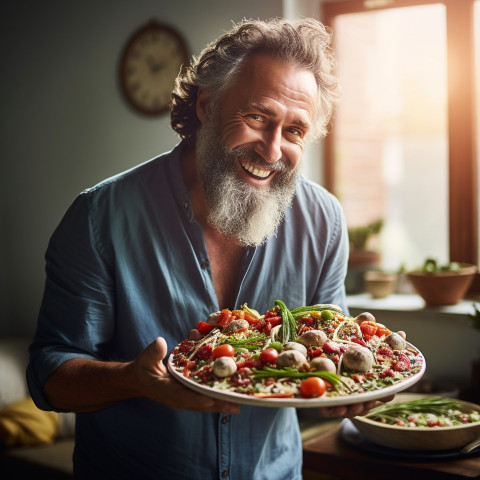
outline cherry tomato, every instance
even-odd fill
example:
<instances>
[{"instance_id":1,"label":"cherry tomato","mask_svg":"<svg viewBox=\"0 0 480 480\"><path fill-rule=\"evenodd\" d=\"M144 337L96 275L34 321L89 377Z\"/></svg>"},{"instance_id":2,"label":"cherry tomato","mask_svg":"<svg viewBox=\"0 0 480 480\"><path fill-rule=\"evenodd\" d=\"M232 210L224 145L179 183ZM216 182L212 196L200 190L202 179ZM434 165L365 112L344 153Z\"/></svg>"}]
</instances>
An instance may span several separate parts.
<instances>
[{"instance_id":1,"label":"cherry tomato","mask_svg":"<svg viewBox=\"0 0 480 480\"><path fill-rule=\"evenodd\" d=\"M229 324L233 319L233 316L231 311L227 309L223 309L220 314L217 320L216 324L220 326L225 326Z\"/></svg>"},{"instance_id":2,"label":"cherry tomato","mask_svg":"<svg viewBox=\"0 0 480 480\"><path fill-rule=\"evenodd\" d=\"M377 324L377 329L376 334L378 337L387 336L391 334L392 333L385 325L378 323Z\"/></svg>"},{"instance_id":3,"label":"cherry tomato","mask_svg":"<svg viewBox=\"0 0 480 480\"><path fill-rule=\"evenodd\" d=\"M301 382L300 387L300 391L301 395L305 398L320 397L325 393L326 389L326 385L323 379L316 377L309 377Z\"/></svg>"},{"instance_id":4,"label":"cherry tomato","mask_svg":"<svg viewBox=\"0 0 480 480\"><path fill-rule=\"evenodd\" d=\"M199 321L197 325L197 329L201 334L205 336L207 334L215 327L203 321Z\"/></svg>"},{"instance_id":5,"label":"cherry tomato","mask_svg":"<svg viewBox=\"0 0 480 480\"><path fill-rule=\"evenodd\" d=\"M255 318L247 313L245 311L244 315L244 319L250 324L255 324L260 321L258 320L260 319Z\"/></svg>"},{"instance_id":6,"label":"cherry tomato","mask_svg":"<svg viewBox=\"0 0 480 480\"><path fill-rule=\"evenodd\" d=\"M220 357L233 357L235 354L235 349L229 344L222 344L214 349L211 354L213 359L216 359Z\"/></svg>"},{"instance_id":7,"label":"cherry tomato","mask_svg":"<svg viewBox=\"0 0 480 480\"><path fill-rule=\"evenodd\" d=\"M360 329L365 340L369 340L376 334L378 326L376 322L370 321L365 321L360 324Z\"/></svg>"},{"instance_id":8,"label":"cherry tomato","mask_svg":"<svg viewBox=\"0 0 480 480\"><path fill-rule=\"evenodd\" d=\"M275 363L277 360L279 354L277 350L274 348L270 347L265 349L261 352L259 357L262 362L265 363Z\"/></svg>"},{"instance_id":9,"label":"cherry tomato","mask_svg":"<svg viewBox=\"0 0 480 480\"><path fill-rule=\"evenodd\" d=\"M280 316L274 316L276 317L272 317L268 318L268 323L270 323L272 327L276 326L282 323L282 317Z\"/></svg>"}]
</instances>

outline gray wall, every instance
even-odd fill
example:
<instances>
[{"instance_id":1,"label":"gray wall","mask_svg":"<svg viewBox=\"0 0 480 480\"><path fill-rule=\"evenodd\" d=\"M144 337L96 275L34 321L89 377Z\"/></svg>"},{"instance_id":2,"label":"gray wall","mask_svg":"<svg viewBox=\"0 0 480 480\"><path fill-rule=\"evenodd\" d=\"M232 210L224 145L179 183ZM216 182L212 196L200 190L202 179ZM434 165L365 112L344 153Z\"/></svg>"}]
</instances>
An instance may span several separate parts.
<instances>
[{"instance_id":1,"label":"gray wall","mask_svg":"<svg viewBox=\"0 0 480 480\"><path fill-rule=\"evenodd\" d=\"M63 0L37 1L18 0L3 3L0 19L1 52L0 102L0 335L33 334L43 288L44 276L44 254L50 235L76 194L103 179L150 158L174 146L178 140L169 126L168 115L160 118L144 118L128 108L121 97L117 83L116 72L119 55L126 40L135 29L152 18L173 25L183 33L193 54L198 54L205 44L243 18L265 18L313 13L319 4L310 0L205 0L169 1L165 0L67 1Z\"/></svg>"}]
</instances>

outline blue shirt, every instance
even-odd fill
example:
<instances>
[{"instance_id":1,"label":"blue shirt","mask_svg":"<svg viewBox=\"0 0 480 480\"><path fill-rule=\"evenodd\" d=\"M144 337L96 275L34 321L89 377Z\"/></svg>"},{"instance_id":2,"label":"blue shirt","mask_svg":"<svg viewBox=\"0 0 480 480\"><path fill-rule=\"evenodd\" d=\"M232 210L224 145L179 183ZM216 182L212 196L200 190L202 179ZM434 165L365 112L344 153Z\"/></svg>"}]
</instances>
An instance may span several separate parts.
<instances>
[{"instance_id":1,"label":"blue shirt","mask_svg":"<svg viewBox=\"0 0 480 480\"><path fill-rule=\"evenodd\" d=\"M50 240L46 255L46 283L35 338L31 348L27 378L32 397L40 408L52 410L42 390L44 382L55 369L67 360L76 357L105 360L131 361L159 335L165 338L170 349L186 337L199 321L221 308L234 308L244 303L262 312L272 307L276 299L281 299L291 308L318 303L336 303L346 310L344 284L348 251L348 243L343 214L337 200L324 189L303 177L299 179L294 200L277 232L262 246L245 250L238 276L239 283L235 306L218 305L202 229L194 218L189 196L180 171L181 144L174 150L109 179L81 193L70 207ZM97 412L77 414L74 468L78 478L210 479L214 478L292 480L301 478L301 443L295 409L242 406L240 415L229 415L171 410L159 403L141 398L121 402Z\"/></svg>"}]
</instances>

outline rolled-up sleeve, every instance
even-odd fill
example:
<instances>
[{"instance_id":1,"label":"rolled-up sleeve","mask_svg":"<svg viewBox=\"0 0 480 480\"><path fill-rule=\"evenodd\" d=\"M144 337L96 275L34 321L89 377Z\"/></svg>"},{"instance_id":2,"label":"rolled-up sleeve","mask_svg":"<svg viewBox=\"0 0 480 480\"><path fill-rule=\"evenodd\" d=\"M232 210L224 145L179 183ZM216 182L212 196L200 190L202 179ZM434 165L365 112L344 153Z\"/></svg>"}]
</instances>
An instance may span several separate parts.
<instances>
[{"instance_id":1,"label":"rolled-up sleeve","mask_svg":"<svg viewBox=\"0 0 480 480\"><path fill-rule=\"evenodd\" d=\"M95 207L92 198L94 192L84 192L78 196L67 212L51 238L46 254L46 282L35 337L30 349L30 361L27 371L27 381L32 398L38 407L47 410L54 410L47 400L43 392L43 386L48 377L64 362L73 358L87 358L98 359L106 344L110 343L114 330L114 292L112 278L111 256L108 251L108 242L103 241L96 222Z\"/></svg>"}]
</instances>

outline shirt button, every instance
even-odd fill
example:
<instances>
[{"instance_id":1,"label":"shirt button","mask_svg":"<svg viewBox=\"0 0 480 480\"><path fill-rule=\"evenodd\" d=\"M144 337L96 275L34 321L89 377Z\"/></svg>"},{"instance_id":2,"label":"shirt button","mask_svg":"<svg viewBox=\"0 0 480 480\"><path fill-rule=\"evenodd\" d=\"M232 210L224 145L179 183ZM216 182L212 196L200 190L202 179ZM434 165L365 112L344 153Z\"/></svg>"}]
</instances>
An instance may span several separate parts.
<instances>
[{"instance_id":1,"label":"shirt button","mask_svg":"<svg viewBox=\"0 0 480 480\"><path fill-rule=\"evenodd\" d=\"M223 424L227 424L229 420L230 419L226 416L224 416L221 421L222 421Z\"/></svg>"},{"instance_id":2,"label":"shirt button","mask_svg":"<svg viewBox=\"0 0 480 480\"><path fill-rule=\"evenodd\" d=\"M225 469L222 473L222 478L224 478L224 479L228 477L228 473Z\"/></svg>"},{"instance_id":3,"label":"shirt button","mask_svg":"<svg viewBox=\"0 0 480 480\"><path fill-rule=\"evenodd\" d=\"M209 262L206 260L201 263L201 268L203 269L207 269L209 266Z\"/></svg>"}]
</instances>

